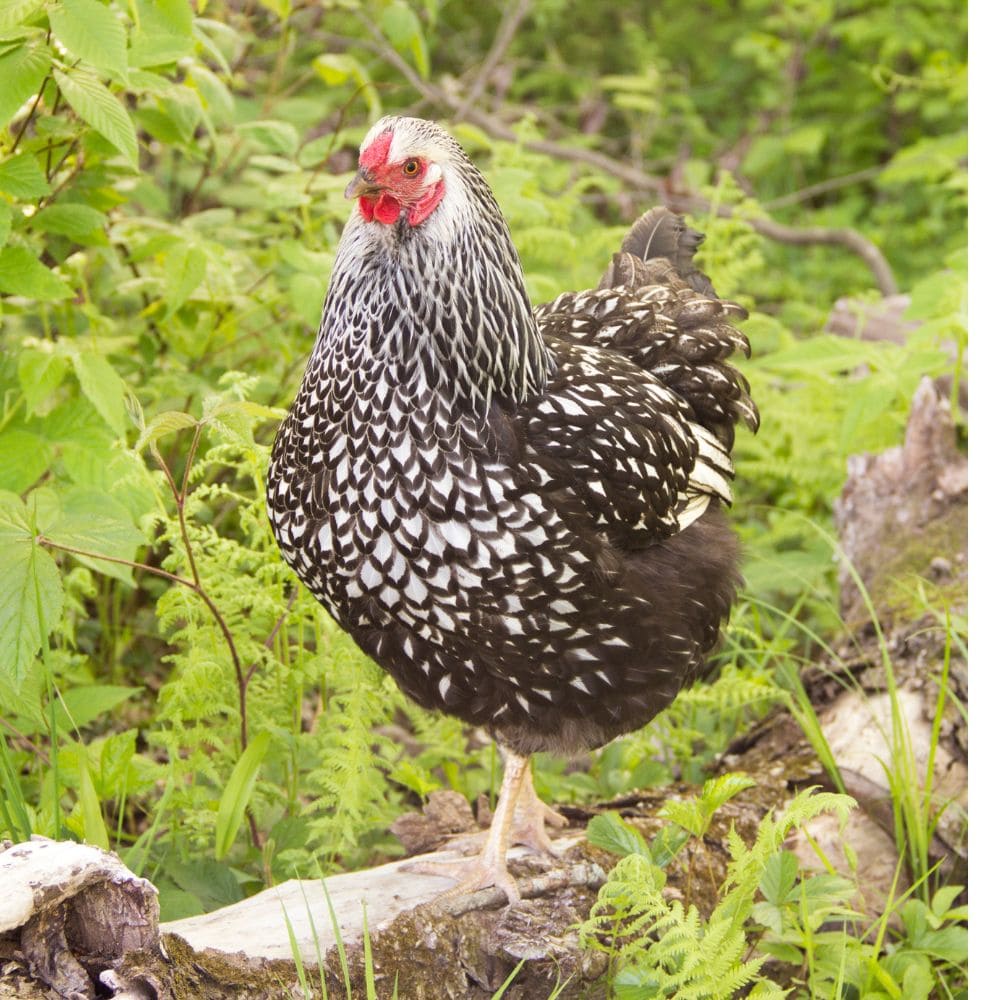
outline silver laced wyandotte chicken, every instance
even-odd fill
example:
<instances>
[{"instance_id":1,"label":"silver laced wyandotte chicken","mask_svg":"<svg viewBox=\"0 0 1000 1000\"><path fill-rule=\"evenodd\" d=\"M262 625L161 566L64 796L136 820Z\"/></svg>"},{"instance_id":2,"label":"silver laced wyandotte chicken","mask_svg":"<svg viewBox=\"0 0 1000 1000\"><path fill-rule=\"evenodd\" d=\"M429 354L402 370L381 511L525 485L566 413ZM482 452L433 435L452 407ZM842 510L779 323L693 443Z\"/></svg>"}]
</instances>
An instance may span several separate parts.
<instances>
[{"instance_id":1,"label":"silver laced wyandotte chicken","mask_svg":"<svg viewBox=\"0 0 1000 1000\"><path fill-rule=\"evenodd\" d=\"M268 481L268 513L283 556L332 616L414 701L489 730L502 749L505 765L496 811L482 854L448 870L462 891L496 885L513 901L519 894L505 861L511 841L551 849L545 826L565 821L534 794L528 756L537 751L576 753L643 726L703 672L739 586L738 546L720 508L730 502L731 450L738 420L756 430L759 419L745 380L726 360L749 343L729 322L747 316L741 306L720 300L691 260L701 238L666 209L654 209L638 219L596 289L567 293L533 311L508 227L484 178L456 141L434 122L386 116L373 127L361 146L359 171L345 193L358 201L340 240L318 335L297 397L276 438Z\"/></svg>"}]
</instances>

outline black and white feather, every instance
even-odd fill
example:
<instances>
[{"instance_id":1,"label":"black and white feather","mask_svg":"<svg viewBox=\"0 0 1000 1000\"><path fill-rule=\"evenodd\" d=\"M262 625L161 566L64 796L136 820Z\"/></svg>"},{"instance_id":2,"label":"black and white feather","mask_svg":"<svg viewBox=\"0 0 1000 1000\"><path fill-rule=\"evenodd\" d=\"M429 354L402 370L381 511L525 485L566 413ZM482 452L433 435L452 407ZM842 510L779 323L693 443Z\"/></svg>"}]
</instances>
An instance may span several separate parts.
<instances>
[{"instance_id":1,"label":"black and white feather","mask_svg":"<svg viewBox=\"0 0 1000 1000\"><path fill-rule=\"evenodd\" d=\"M268 481L268 512L283 556L331 614L416 702L488 727L515 752L591 747L647 722L703 670L738 585L738 547L719 508L730 501L732 431L740 419L756 430L757 415L745 381L727 360L749 346L730 322L744 317L742 308L719 300L691 260L700 238L667 210L652 210L636 223L596 290L566 294L533 312L506 224L483 178L455 141L435 124L391 117L376 125L366 142L389 130L400 149L433 157L445 177L445 197L420 226L371 224L353 213L338 250L320 331L299 393L277 436Z\"/></svg>"}]
</instances>

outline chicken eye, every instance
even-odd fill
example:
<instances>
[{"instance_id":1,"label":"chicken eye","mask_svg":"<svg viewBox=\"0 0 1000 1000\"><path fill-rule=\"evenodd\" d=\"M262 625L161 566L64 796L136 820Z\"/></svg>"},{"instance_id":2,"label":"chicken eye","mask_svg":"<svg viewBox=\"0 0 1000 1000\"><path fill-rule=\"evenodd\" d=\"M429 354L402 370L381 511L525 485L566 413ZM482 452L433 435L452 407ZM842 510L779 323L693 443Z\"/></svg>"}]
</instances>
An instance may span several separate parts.
<instances>
[{"instance_id":1,"label":"chicken eye","mask_svg":"<svg viewBox=\"0 0 1000 1000\"><path fill-rule=\"evenodd\" d=\"M403 169L404 174L411 177L416 175L420 169L420 164L418 160L414 159L410 159L404 164Z\"/></svg>"}]
</instances>

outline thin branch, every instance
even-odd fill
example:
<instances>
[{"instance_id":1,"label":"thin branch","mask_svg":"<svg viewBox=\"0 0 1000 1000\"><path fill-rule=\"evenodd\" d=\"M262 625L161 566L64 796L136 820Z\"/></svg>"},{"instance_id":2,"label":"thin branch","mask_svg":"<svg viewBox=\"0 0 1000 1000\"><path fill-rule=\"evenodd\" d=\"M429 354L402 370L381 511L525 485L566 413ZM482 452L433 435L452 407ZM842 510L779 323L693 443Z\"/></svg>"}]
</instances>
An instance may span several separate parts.
<instances>
[{"instance_id":1,"label":"thin branch","mask_svg":"<svg viewBox=\"0 0 1000 1000\"><path fill-rule=\"evenodd\" d=\"M512 42L521 23L530 10L532 0L514 0L505 9L492 45L484 60L465 97L455 110L455 118L463 119L485 90L490 78Z\"/></svg>"},{"instance_id":2,"label":"thin branch","mask_svg":"<svg viewBox=\"0 0 1000 1000\"><path fill-rule=\"evenodd\" d=\"M211 598L198 583L154 566L62 544L40 534L35 538L38 544L74 555L126 566L138 571L145 571L172 581L193 591L203 602L221 629L232 660L238 683L241 705L241 745L244 750L248 742L246 719L246 683L242 666L233 635L220 610Z\"/></svg>"},{"instance_id":3,"label":"thin branch","mask_svg":"<svg viewBox=\"0 0 1000 1000\"><path fill-rule=\"evenodd\" d=\"M840 246L859 256L871 271L883 296L887 297L898 294L899 289L890 265L878 247L856 230L846 227L792 227L767 219L745 218L746 222L756 231L767 238L790 245L819 245ZM710 209L710 202L698 196L670 194L666 198L667 204L683 211L704 212ZM735 213L731 206L719 205L714 210L720 217L731 218Z\"/></svg>"},{"instance_id":4,"label":"thin branch","mask_svg":"<svg viewBox=\"0 0 1000 1000\"><path fill-rule=\"evenodd\" d=\"M52 74L50 70L46 75L41 84L29 111L16 136L10 151L9 155L12 156L16 153L18 146L28 127L33 119L44 91L46 85Z\"/></svg>"},{"instance_id":5,"label":"thin branch","mask_svg":"<svg viewBox=\"0 0 1000 1000\"><path fill-rule=\"evenodd\" d=\"M11 723L0 715L0 725L3 725L17 740L21 741L47 766L51 766L51 759L44 749L19 730Z\"/></svg>"},{"instance_id":6,"label":"thin branch","mask_svg":"<svg viewBox=\"0 0 1000 1000\"><path fill-rule=\"evenodd\" d=\"M860 257L869 268L883 296L898 294L898 288L891 267L879 248L858 231L846 227L836 228L818 227L794 228L769 219L746 219L752 228L766 238L792 245L825 245L840 246ZM710 203L696 196L668 194L664 180L639 168L621 163L598 151L569 147L546 140L535 140L524 143L525 148L553 158L585 163L621 180L633 187L656 195L682 211L707 211ZM400 57L374 22L364 14L360 14L381 57L389 63L427 100L455 111L467 103L422 78ZM468 108L463 117L495 138L510 141L518 141L512 129L494 116L474 108ZM721 205L716 212L723 217L732 217L733 210Z\"/></svg>"},{"instance_id":7,"label":"thin branch","mask_svg":"<svg viewBox=\"0 0 1000 1000\"><path fill-rule=\"evenodd\" d=\"M769 210L792 206L820 195L872 179L880 174L886 169L885 165L876 165L852 173L831 178L779 197L765 203L764 207Z\"/></svg>"}]
</instances>

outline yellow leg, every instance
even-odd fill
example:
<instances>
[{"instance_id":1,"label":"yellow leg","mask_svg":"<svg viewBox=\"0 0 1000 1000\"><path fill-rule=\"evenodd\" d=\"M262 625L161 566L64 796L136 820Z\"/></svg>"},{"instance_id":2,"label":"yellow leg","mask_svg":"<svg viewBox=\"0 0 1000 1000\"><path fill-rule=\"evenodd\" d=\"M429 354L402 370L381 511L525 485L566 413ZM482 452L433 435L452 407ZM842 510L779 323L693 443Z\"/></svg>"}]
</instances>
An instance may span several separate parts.
<instances>
[{"instance_id":1,"label":"yellow leg","mask_svg":"<svg viewBox=\"0 0 1000 1000\"><path fill-rule=\"evenodd\" d=\"M510 903L516 902L520 897L516 884L507 868L506 859L515 814L526 775L530 778L529 759L507 751L505 755L503 777L496 808L483 849L477 857L450 862L419 862L408 865L406 869L428 874L445 876L459 880L458 884L447 892L448 896L464 894L495 885L504 891Z\"/></svg>"},{"instance_id":2,"label":"yellow leg","mask_svg":"<svg viewBox=\"0 0 1000 1000\"><path fill-rule=\"evenodd\" d=\"M511 842L531 847L540 853L554 854L552 842L545 828L547 824L558 829L567 825L568 820L543 802L538 796L534 788L531 770L528 766L521 788L516 808Z\"/></svg>"}]
</instances>

